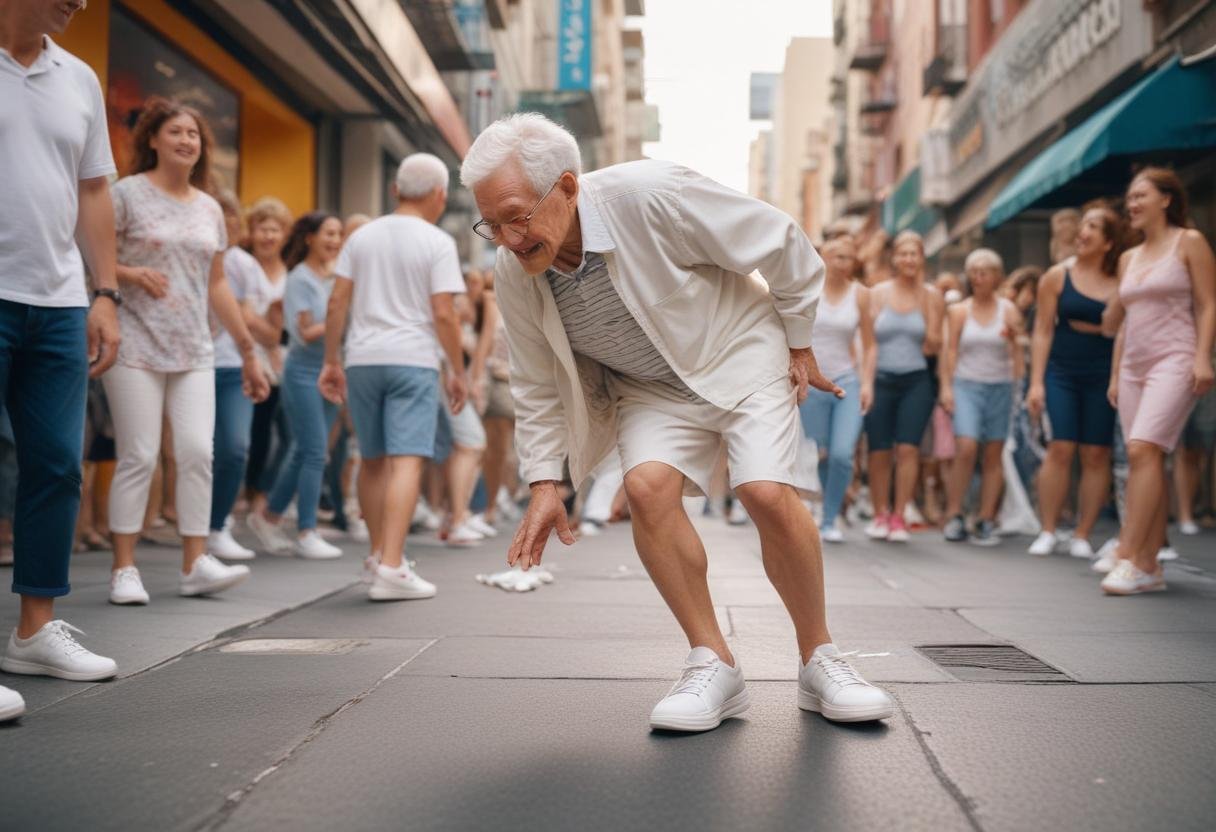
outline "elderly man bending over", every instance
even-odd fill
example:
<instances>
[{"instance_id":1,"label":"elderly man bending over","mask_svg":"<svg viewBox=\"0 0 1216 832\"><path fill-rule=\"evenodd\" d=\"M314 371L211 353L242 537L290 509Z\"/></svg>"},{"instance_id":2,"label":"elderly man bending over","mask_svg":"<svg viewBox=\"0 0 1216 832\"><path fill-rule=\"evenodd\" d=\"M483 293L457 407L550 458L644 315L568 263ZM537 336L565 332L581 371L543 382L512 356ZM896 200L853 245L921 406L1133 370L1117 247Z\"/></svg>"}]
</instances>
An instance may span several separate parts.
<instances>
[{"instance_id":1,"label":"elderly man bending over","mask_svg":"<svg viewBox=\"0 0 1216 832\"><path fill-rule=\"evenodd\" d=\"M741 671L718 626L706 579L707 554L683 507L682 495L707 491L716 460L725 447L733 486L758 528L766 571L793 619L800 653L798 706L838 721L864 721L890 717L891 698L863 680L834 647L826 624L821 553L817 528L791 483L800 432L796 403L810 386L844 395L820 374L811 351L811 332L825 267L808 239L790 217L680 166L658 160L627 163L582 175L579 149L573 136L538 114L516 114L494 123L476 139L462 167L462 180L473 192L483 217L474 230L499 245L494 282L509 341L518 451L532 494L531 503L508 552L508 562L528 567L539 564L551 530L566 544L574 543L556 486L567 458L576 484L619 446L638 554L693 647L679 680L650 716L653 729L706 731L747 710L749 699ZM759 269L769 288L747 275Z\"/></svg>"}]
</instances>

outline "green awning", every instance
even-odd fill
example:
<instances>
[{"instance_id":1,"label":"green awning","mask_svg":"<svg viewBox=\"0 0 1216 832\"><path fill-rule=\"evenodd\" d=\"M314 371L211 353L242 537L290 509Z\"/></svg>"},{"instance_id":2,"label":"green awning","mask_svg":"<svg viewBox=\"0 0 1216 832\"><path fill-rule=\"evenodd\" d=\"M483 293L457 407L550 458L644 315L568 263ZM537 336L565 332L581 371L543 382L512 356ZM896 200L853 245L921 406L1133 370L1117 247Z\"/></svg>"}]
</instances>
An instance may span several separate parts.
<instances>
[{"instance_id":1,"label":"green awning","mask_svg":"<svg viewBox=\"0 0 1216 832\"><path fill-rule=\"evenodd\" d=\"M921 204L921 172L918 166L908 173L895 187L882 206L882 224L888 235L893 236L904 230L913 230L925 236L940 218L940 212L935 208Z\"/></svg>"},{"instance_id":2,"label":"green awning","mask_svg":"<svg viewBox=\"0 0 1216 832\"><path fill-rule=\"evenodd\" d=\"M1175 57L1050 146L1017 174L990 206L986 226L990 230L1031 207L1050 207L1051 197L1077 181L1083 186L1085 177L1100 180L1099 193L1116 192L1126 185L1126 170L1121 157L1141 157L1148 153L1193 151L1203 148L1216 148L1216 60L1204 60L1190 67L1184 66ZM1076 195L1093 196L1084 187L1078 187Z\"/></svg>"}]
</instances>

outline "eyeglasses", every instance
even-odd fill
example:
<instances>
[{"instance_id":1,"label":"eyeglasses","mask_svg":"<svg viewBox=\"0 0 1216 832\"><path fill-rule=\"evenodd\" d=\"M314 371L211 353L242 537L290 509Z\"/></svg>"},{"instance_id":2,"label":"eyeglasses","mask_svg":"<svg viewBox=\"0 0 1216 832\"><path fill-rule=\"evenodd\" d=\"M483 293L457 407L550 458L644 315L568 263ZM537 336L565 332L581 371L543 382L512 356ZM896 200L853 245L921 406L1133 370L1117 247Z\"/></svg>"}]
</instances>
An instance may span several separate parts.
<instances>
[{"instance_id":1,"label":"eyeglasses","mask_svg":"<svg viewBox=\"0 0 1216 832\"><path fill-rule=\"evenodd\" d=\"M517 237L522 238L527 237L530 221L547 196L552 192L560 180L559 177L526 215L503 224L493 223L483 219L473 225L473 231L479 236L487 240L493 241L499 238L504 230L508 230Z\"/></svg>"}]
</instances>

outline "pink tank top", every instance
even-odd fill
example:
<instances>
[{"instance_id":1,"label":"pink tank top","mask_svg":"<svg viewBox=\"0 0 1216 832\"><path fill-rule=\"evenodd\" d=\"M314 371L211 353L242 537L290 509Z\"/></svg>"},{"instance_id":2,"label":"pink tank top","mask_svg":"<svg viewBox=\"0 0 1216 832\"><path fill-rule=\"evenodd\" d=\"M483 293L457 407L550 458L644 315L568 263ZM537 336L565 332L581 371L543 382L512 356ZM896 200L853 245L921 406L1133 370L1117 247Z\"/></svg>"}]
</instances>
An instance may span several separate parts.
<instances>
[{"instance_id":1,"label":"pink tank top","mask_svg":"<svg viewBox=\"0 0 1216 832\"><path fill-rule=\"evenodd\" d=\"M1135 370L1146 369L1164 358L1181 354L1194 356L1197 344L1191 281L1186 267L1176 250L1184 232L1179 230L1168 254L1151 263L1141 263L1142 248L1134 253L1119 287L1119 297L1126 311L1122 366Z\"/></svg>"}]
</instances>

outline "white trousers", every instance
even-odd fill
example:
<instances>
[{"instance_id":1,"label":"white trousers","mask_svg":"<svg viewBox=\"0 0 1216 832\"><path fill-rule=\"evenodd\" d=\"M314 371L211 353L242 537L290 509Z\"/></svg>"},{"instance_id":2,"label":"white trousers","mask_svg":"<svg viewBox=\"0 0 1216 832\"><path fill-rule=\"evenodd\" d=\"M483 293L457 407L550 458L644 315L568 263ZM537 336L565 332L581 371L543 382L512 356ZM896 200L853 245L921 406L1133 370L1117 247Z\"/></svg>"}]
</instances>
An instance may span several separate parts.
<instances>
[{"instance_id":1,"label":"white trousers","mask_svg":"<svg viewBox=\"0 0 1216 832\"><path fill-rule=\"evenodd\" d=\"M134 534L142 530L152 476L161 450L162 420L166 414L171 427L176 470L176 497L179 534L183 536L205 536L209 533L212 490L212 461L215 412L215 385L213 369L166 373L115 365L102 377L115 431L117 463L112 483L109 504L111 530L117 534Z\"/></svg>"}]
</instances>

